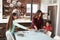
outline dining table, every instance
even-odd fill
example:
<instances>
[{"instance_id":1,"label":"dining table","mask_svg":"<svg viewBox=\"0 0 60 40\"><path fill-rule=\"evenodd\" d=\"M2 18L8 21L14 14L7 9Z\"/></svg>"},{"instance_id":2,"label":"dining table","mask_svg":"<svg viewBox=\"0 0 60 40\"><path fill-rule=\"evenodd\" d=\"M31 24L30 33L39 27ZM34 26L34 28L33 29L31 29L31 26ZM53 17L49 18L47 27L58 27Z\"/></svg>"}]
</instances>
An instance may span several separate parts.
<instances>
[{"instance_id":1,"label":"dining table","mask_svg":"<svg viewBox=\"0 0 60 40\"><path fill-rule=\"evenodd\" d=\"M29 31L19 31L14 33L15 35L16 40L52 40L54 39L44 33L39 31L31 30Z\"/></svg>"}]
</instances>

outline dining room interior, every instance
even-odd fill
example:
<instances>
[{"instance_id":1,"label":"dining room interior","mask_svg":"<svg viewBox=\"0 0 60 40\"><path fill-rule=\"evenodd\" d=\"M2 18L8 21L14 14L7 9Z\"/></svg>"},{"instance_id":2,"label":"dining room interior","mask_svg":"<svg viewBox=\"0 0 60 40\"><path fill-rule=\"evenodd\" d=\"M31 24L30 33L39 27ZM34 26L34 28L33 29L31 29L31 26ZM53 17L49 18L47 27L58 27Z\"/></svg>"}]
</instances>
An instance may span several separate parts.
<instances>
[{"instance_id":1,"label":"dining room interior","mask_svg":"<svg viewBox=\"0 0 60 40\"><path fill-rule=\"evenodd\" d=\"M0 0L0 40L8 40L9 38L10 40L39 40L40 39L40 40L49 40L49 39L52 40L53 39L53 40L60 40L60 18L59 17L60 17L60 0ZM33 18L35 15L38 15L36 13L38 13L38 10L40 10L40 12L42 12L42 19L43 19L44 26L47 21L50 21L52 27L52 31L46 34L45 32L45 30L41 30L39 29L39 30L34 30L34 29L31 29L31 25L32 25L33 21L34 18ZM12 36L7 34L8 36L6 36L6 26L9 23L9 20L11 20L10 17L12 17L11 14L17 13L17 19L14 20L15 22L14 24L16 25L19 26L18 24L20 24L21 28L17 27L14 29L16 32L14 32L15 38L12 37ZM26 28L23 27L28 27L30 31L27 31L25 30ZM46 39L43 38L46 36ZM18 23L18 24L15 24L15 23ZM12 25L12 24L9 24L9 25ZM12 39L10 39L10 37L11 37ZM24 28L23 30L22 28ZM20 38L19 36L21 36ZM13 28L14 26L12 27ZM38 33L41 32L41 33ZM7 37L10 36L10 37ZM17 30L19 30L17 31ZM19 33L21 33L19 34ZM47 35L47 34L49 34ZM29 35L27 36L27 35ZM32 36L30 37L30 36ZM37 36L35 37L35 36ZM55 37L55 36L57 36ZM35 22L36 22L36 21ZM35 25L35 24L34 24ZM36 34L37 34L37 35ZM44 37L43 37L44 36ZM36 38L36 39L35 39Z\"/></svg>"}]
</instances>

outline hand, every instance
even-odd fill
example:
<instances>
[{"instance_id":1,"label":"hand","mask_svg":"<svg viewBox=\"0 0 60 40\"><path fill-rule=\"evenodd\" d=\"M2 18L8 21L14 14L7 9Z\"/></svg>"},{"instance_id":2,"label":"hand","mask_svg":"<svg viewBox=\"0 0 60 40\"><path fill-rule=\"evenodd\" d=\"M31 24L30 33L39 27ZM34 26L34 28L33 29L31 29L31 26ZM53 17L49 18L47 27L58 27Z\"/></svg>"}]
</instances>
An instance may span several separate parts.
<instances>
[{"instance_id":1,"label":"hand","mask_svg":"<svg viewBox=\"0 0 60 40\"><path fill-rule=\"evenodd\" d=\"M36 26L34 26L35 30L38 30Z\"/></svg>"},{"instance_id":2,"label":"hand","mask_svg":"<svg viewBox=\"0 0 60 40\"><path fill-rule=\"evenodd\" d=\"M45 26L43 26L43 29L45 29Z\"/></svg>"},{"instance_id":3,"label":"hand","mask_svg":"<svg viewBox=\"0 0 60 40\"><path fill-rule=\"evenodd\" d=\"M30 30L32 29L27 29Z\"/></svg>"},{"instance_id":4,"label":"hand","mask_svg":"<svg viewBox=\"0 0 60 40\"><path fill-rule=\"evenodd\" d=\"M47 34L48 31L46 29L45 32L46 30L45 34Z\"/></svg>"},{"instance_id":5,"label":"hand","mask_svg":"<svg viewBox=\"0 0 60 40\"><path fill-rule=\"evenodd\" d=\"M27 27L27 30L31 30L31 29Z\"/></svg>"}]
</instances>

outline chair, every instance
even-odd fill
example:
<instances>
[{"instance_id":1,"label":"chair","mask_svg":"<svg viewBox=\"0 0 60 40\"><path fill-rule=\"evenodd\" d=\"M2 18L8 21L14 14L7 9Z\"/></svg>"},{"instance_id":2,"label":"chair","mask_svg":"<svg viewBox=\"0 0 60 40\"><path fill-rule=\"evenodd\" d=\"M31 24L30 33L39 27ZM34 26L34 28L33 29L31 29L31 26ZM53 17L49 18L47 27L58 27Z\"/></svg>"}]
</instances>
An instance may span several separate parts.
<instances>
[{"instance_id":1,"label":"chair","mask_svg":"<svg viewBox=\"0 0 60 40\"><path fill-rule=\"evenodd\" d=\"M6 35L7 40L14 40L14 38L10 31L8 31L7 30Z\"/></svg>"},{"instance_id":2,"label":"chair","mask_svg":"<svg viewBox=\"0 0 60 40\"><path fill-rule=\"evenodd\" d=\"M47 34L49 36L51 36L52 32L48 31Z\"/></svg>"}]
</instances>

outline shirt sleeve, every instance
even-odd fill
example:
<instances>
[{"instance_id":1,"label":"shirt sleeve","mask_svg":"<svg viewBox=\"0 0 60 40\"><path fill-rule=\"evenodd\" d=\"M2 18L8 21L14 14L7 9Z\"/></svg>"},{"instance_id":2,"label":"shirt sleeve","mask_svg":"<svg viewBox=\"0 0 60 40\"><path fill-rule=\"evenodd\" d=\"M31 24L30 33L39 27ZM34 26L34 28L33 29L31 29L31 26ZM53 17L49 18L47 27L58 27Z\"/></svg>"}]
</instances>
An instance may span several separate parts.
<instances>
[{"instance_id":1,"label":"shirt sleeve","mask_svg":"<svg viewBox=\"0 0 60 40\"><path fill-rule=\"evenodd\" d=\"M15 22L13 22L13 25L18 27L19 28L26 29L28 28Z\"/></svg>"},{"instance_id":2,"label":"shirt sleeve","mask_svg":"<svg viewBox=\"0 0 60 40\"><path fill-rule=\"evenodd\" d=\"M15 27L17 26L19 28L26 29L27 31L28 28L24 26L17 23L18 22L13 21L11 33L13 34L14 32Z\"/></svg>"},{"instance_id":3,"label":"shirt sleeve","mask_svg":"<svg viewBox=\"0 0 60 40\"><path fill-rule=\"evenodd\" d=\"M35 25L36 25L36 21L34 17L32 20L32 24Z\"/></svg>"}]
</instances>

